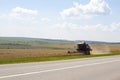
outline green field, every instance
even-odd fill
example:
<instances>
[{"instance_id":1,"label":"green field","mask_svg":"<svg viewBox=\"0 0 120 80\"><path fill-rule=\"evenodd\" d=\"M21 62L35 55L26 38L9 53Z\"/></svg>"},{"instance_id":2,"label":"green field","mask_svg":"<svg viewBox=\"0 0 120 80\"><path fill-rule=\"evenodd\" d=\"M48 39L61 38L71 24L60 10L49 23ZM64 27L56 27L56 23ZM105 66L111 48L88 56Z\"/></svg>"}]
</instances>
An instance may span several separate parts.
<instances>
[{"instance_id":1,"label":"green field","mask_svg":"<svg viewBox=\"0 0 120 80\"><path fill-rule=\"evenodd\" d=\"M52 47L51 45L56 45L57 43L57 45L60 44L62 45L67 44L67 45L70 44L74 44L74 41L60 40L45 39L30 38L26 38L14 37L0 37L0 49L35 49L46 48L50 48L51 50L51 48L55 49L53 48L57 49L56 46L54 47L55 46Z\"/></svg>"}]
</instances>

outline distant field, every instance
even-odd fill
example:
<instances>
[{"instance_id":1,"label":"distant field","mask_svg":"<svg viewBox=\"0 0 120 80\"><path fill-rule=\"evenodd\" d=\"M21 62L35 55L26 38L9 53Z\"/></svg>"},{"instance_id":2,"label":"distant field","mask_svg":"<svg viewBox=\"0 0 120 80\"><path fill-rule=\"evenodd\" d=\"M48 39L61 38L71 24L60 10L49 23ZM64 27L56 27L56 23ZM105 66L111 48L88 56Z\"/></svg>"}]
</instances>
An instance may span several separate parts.
<instances>
[{"instance_id":1,"label":"distant field","mask_svg":"<svg viewBox=\"0 0 120 80\"><path fill-rule=\"evenodd\" d=\"M34 58L38 57L55 56L63 56L68 55L67 51L70 50L76 50L76 43L72 41L60 40L56 40L40 39L24 38L6 38L2 37L1 39L0 37L0 59L9 59L26 58ZM120 52L120 44L107 44L109 43L105 44L104 42L92 42L92 44L90 44L91 47L93 51L90 53L95 54L100 54L113 53ZM77 53L76 55L78 55Z\"/></svg>"},{"instance_id":2,"label":"distant field","mask_svg":"<svg viewBox=\"0 0 120 80\"><path fill-rule=\"evenodd\" d=\"M30 38L16 38L12 37L14 38L10 37L0 37L0 49L61 49L65 47L68 48L66 47L74 43L73 41L62 40L58 40L44 39Z\"/></svg>"}]
</instances>

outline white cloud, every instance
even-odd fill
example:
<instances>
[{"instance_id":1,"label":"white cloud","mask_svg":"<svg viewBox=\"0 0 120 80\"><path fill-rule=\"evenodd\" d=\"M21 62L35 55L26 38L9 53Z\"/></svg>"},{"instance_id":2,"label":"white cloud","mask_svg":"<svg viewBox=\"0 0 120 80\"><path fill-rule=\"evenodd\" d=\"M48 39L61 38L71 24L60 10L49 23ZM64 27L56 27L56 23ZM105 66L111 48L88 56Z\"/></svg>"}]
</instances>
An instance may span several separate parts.
<instances>
[{"instance_id":1,"label":"white cloud","mask_svg":"<svg viewBox=\"0 0 120 80\"><path fill-rule=\"evenodd\" d=\"M42 18L41 21L45 22L49 22L51 20L48 18Z\"/></svg>"},{"instance_id":2,"label":"white cloud","mask_svg":"<svg viewBox=\"0 0 120 80\"><path fill-rule=\"evenodd\" d=\"M26 17L30 17L38 14L38 11L37 10L33 10L19 7L16 7L14 8L8 12L8 14L1 15L0 18L14 18L12 19L17 18L24 18L25 20Z\"/></svg>"},{"instance_id":3,"label":"white cloud","mask_svg":"<svg viewBox=\"0 0 120 80\"><path fill-rule=\"evenodd\" d=\"M35 10L28 9L19 7L15 7L17 8L13 8L9 14L10 16L14 17L22 15L35 15L39 13Z\"/></svg>"},{"instance_id":4,"label":"white cloud","mask_svg":"<svg viewBox=\"0 0 120 80\"><path fill-rule=\"evenodd\" d=\"M87 25L83 25L66 22L62 22L64 23L60 23L52 25L51 29L52 28L53 28L52 33L53 31L55 35L58 35L54 37L65 39L72 40L91 40L106 41L120 41L120 38L118 38L120 30L120 22L113 23L109 24L101 24Z\"/></svg>"},{"instance_id":5,"label":"white cloud","mask_svg":"<svg viewBox=\"0 0 120 80\"><path fill-rule=\"evenodd\" d=\"M55 24L54 27L56 27L60 29L64 29L62 30L67 29L75 30L84 31L94 31L107 32L113 32L118 31L119 33L120 29L120 22L118 23L113 23L109 25L98 24L94 25L81 25L70 23L65 22L63 23Z\"/></svg>"},{"instance_id":6,"label":"white cloud","mask_svg":"<svg viewBox=\"0 0 120 80\"><path fill-rule=\"evenodd\" d=\"M86 25L78 29L80 29L88 31L100 31L109 32L120 31L120 23L113 23L109 25L98 24L96 25Z\"/></svg>"},{"instance_id":7,"label":"white cloud","mask_svg":"<svg viewBox=\"0 0 120 80\"><path fill-rule=\"evenodd\" d=\"M105 0L89 0L91 1L87 4L86 5L80 4L76 2L75 2L73 7L66 9L64 9L61 13L60 11L60 15L64 18L68 17L73 18L89 18L93 16L99 15L103 15L110 14L111 10L109 6L106 2Z\"/></svg>"},{"instance_id":8,"label":"white cloud","mask_svg":"<svg viewBox=\"0 0 120 80\"><path fill-rule=\"evenodd\" d=\"M8 13L0 16L0 19L3 20L11 22L17 22L18 21L20 23L24 23L28 22L31 23L29 22L33 23L37 22L37 17L35 16L38 16L38 11L36 10L29 9L20 7L16 7L12 9L8 12Z\"/></svg>"}]
</instances>

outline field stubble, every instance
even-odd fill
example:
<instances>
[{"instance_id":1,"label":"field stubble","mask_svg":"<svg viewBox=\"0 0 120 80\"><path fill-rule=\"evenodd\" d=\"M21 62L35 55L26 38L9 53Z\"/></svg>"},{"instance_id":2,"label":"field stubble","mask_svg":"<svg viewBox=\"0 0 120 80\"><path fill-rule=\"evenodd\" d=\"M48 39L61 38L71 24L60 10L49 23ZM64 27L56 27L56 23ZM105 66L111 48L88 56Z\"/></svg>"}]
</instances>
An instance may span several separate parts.
<instances>
[{"instance_id":1,"label":"field stubble","mask_svg":"<svg viewBox=\"0 0 120 80\"><path fill-rule=\"evenodd\" d=\"M14 59L19 58L29 58L40 57L55 56L63 56L68 55L67 51L70 50L74 50L77 48L73 45L44 45L39 47L42 47L39 49L0 49L0 59L12 59L16 58ZM107 45L101 44L103 45L90 45L93 51L92 50L92 54L102 54L116 52L120 52L120 45Z\"/></svg>"},{"instance_id":2,"label":"field stubble","mask_svg":"<svg viewBox=\"0 0 120 80\"><path fill-rule=\"evenodd\" d=\"M92 54L104 54L109 53L120 52L120 45L114 44L116 45L109 44L105 45L107 44L101 44L97 45L91 45L92 50L93 48Z\"/></svg>"}]
</instances>

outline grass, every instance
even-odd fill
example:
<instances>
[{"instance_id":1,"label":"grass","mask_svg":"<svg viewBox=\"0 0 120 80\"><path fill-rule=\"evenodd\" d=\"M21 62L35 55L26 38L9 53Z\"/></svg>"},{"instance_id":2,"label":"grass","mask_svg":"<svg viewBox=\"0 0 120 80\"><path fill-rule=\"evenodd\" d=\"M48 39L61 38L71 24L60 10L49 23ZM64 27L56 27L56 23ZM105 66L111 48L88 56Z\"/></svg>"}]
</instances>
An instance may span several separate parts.
<instances>
[{"instance_id":1,"label":"grass","mask_svg":"<svg viewBox=\"0 0 120 80\"><path fill-rule=\"evenodd\" d=\"M85 58L96 57L109 56L120 55L120 52L115 52L117 53L102 54L98 54L94 55L96 54L92 55L74 55L60 56L55 56L43 57L39 57L35 58L37 57L33 58L24 58L10 59L0 59L0 64L4 64L13 63L22 63L31 62L35 62L48 61L61 60L75 59L80 58Z\"/></svg>"}]
</instances>

